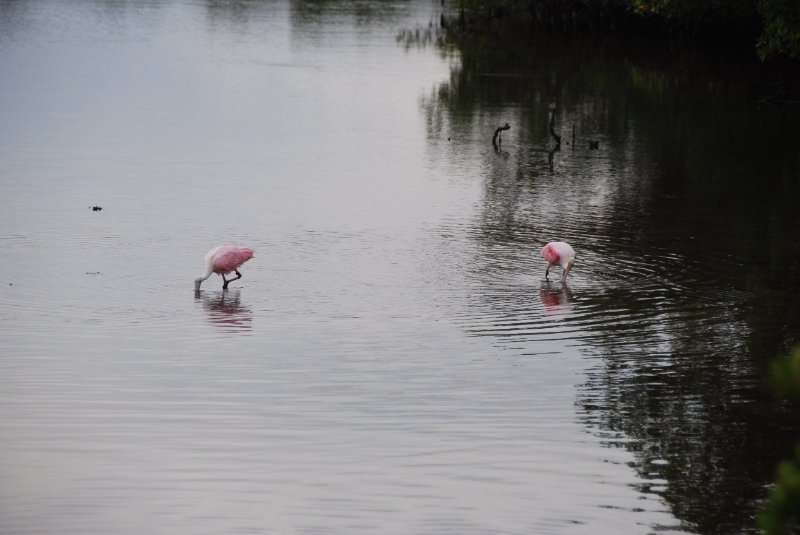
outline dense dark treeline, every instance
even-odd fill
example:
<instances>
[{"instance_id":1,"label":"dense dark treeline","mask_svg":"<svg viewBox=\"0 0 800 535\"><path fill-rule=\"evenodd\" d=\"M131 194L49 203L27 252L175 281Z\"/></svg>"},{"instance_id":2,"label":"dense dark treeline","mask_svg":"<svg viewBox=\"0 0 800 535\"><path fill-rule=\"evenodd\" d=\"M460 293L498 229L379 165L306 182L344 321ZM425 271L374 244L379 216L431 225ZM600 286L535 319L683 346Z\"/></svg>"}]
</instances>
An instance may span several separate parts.
<instances>
[{"instance_id":1,"label":"dense dark treeline","mask_svg":"<svg viewBox=\"0 0 800 535\"><path fill-rule=\"evenodd\" d=\"M540 27L563 29L586 28L613 31L659 33L670 38L695 41L722 38L736 40L753 47L761 59L786 58L800 60L800 3L796 0L454 0L450 5L457 10L456 19L449 22L461 30L480 29L499 21L520 21Z\"/></svg>"}]
</instances>

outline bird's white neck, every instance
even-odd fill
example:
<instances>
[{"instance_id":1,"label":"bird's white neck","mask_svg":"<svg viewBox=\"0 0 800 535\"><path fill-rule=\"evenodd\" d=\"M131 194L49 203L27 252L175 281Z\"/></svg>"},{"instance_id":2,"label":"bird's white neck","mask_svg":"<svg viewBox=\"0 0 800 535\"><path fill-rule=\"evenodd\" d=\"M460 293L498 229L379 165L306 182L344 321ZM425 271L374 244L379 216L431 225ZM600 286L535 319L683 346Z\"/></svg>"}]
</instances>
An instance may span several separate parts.
<instances>
[{"instance_id":1,"label":"bird's white neck","mask_svg":"<svg viewBox=\"0 0 800 535\"><path fill-rule=\"evenodd\" d=\"M199 291L202 283L203 282L209 278L213 271L209 268L206 273L202 276L195 279L195 291Z\"/></svg>"}]
</instances>

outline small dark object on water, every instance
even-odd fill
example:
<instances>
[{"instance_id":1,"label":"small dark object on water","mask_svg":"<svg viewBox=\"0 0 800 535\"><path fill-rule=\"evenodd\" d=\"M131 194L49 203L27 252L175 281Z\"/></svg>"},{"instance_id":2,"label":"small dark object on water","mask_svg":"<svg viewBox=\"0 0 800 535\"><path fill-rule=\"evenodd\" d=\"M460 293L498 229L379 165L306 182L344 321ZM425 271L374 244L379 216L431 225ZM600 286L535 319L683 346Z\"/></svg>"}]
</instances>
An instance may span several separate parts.
<instances>
[{"instance_id":1,"label":"small dark object on water","mask_svg":"<svg viewBox=\"0 0 800 535\"><path fill-rule=\"evenodd\" d=\"M90 208L94 211L101 211L102 209L102 207L98 206L93 206Z\"/></svg>"},{"instance_id":2,"label":"small dark object on water","mask_svg":"<svg viewBox=\"0 0 800 535\"><path fill-rule=\"evenodd\" d=\"M498 144L502 145L502 139L500 136L501 131L508 130L511 128L509 123L505 123L505 125L497 128L492 139L492 143L496 151L500 149L498 149Z\"/></svg>"},{"instance_id":3,"label":"small dark object on water","mask_svg":"<svg viewBox=\"0 0 800 535\"><path fill-rule=\"evenodd\" d=\"M592 150L598 150L599 148L599 141L591 140L589 142L589 149Z\"/></svg>"}]
</instances>

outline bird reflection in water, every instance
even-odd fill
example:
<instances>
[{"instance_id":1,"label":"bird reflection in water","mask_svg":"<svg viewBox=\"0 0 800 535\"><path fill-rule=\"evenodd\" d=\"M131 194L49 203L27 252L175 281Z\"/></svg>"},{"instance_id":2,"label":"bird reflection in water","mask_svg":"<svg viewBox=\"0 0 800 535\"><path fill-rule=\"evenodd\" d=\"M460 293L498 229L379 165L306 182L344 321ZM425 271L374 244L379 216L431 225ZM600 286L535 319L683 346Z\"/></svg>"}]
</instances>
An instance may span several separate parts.
<instances>
[{"instance_id":1,"label":"bird reflection in water","mask_svg":"<svg viewBox=\"0 0 800 535\"><path fill-rule=\"evenodd\" d=\"M554 283L550 281L544 281L541 286L539 296L547 316L559 316L567 314L572 311L574 298L570 289L566 283Z\"/></svg>"},{"instance_id":2,"label":"bird reflection in water","mask_svg":"<svg viewBox=\"0 0 800 535\"><path fill-rule=\"evenodd\" d=\"M245 331L251 330L252 326L252 312L248 307L241 305L240 294L240 290L229 290L217 293L208 293L197 290L195 293L195 300L201 302L204 310L208 313L208 317L210 322L226 330Z\"/></svg>"}]
</instances>

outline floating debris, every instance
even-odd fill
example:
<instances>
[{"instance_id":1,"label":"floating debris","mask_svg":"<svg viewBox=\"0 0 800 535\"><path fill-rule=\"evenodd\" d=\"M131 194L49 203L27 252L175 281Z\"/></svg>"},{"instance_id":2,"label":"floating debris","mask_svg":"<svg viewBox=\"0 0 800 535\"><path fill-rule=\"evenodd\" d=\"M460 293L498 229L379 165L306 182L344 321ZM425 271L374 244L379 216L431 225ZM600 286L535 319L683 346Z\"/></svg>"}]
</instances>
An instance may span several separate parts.
<instances>
[{"instance_id":1,"label":"floating debris","mask_svg":"<svg viewBox=\"0 0 800 535\"><path fill-rule=\"evenodd\" d=\"M102 273L98 271L94 272L85 272L85 274L90 275L99 275Z\"/></svg>"},{"instance_id":2,"label":"floating debris","mask_svg":"<svg viewBox=\"0 0 800 535\"><path fill-rule=\"evenodd\" d=\"M96 212L97 211L101 211L102 209L102 207L100 206L92 206L91 209Z\"/></svg>"}]
</instances>

